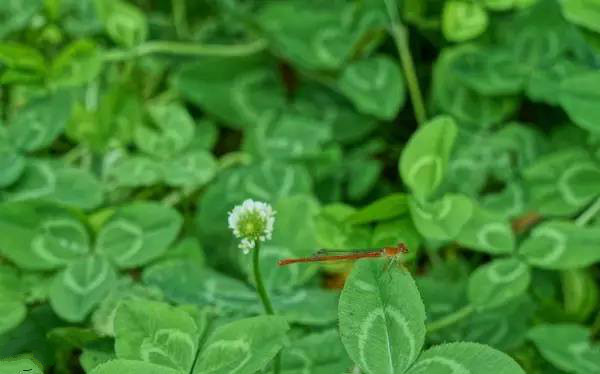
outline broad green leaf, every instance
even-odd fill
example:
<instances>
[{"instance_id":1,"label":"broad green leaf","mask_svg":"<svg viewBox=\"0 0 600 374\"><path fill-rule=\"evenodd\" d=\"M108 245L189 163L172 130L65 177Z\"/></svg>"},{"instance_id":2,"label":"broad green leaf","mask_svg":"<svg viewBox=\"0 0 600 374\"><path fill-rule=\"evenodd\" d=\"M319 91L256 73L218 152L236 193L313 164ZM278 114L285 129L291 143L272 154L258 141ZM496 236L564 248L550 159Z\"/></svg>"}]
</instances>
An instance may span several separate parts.
<instances>
[{"instance_id":1,"label":"broad green leaf","mask_svg":"<svg viewBox=\"0 0 600 374\"><path fill-rule=\"evenodd\" d=\"M478 3L471 2L460 0L453 0L445 2L442 15L442 30L445 37L448 41L460 42L468 40L478 36L486 30L488 23L488 18L487 13L483 7Z\"/></svg>"},{"instance_id":2,"label":"broad green leaf","mask_svg":"<svg viewBox=\"0 0 600 374\"><path fill-rule=\"evenodd\" d=\"M417 358L423 345L425 336L425 310L415 283L409 274L395 267L390 268L388 273L384 272L385 261L369 260L358 260L342 291L339 305L340 335L349 355L365 374L391 374L404 372Z\"/></svg>"},{"instance_id":3,"label":"broad green leaf","mask_svg":"<svg viewBox=\"0 0 600 374\"><path fill-rule=\"evenodd\" d=\"M290 329L284 318L273 316L259 316L251 318L243 319L218 327L209 337L203 347L193 371L194 374L218 374L253 373L264 368L267 363L271 361L284 344L286 332Z\"/></svg>"},{"instance_id":4,"label":"broad green leaf","mask_svg":"<svg viewBox=\"0 0 600 374\"><path fill-rule=\"evenodd\" d=\"M96 366L89 374L113 374L117 373L122 374L138 374L142 373L147 374L182 374L182 372L171 368L156 364L147 362L122 359L115 359Z\"/></svg>"},{"instance_id":5,"label":"broad green leaf","mask_svg":"<svg viewBox=\"0 0 600 374\"><path fill-rule=\"evenodd\" d=\"M559 100L561 105L575 124L593 133L600 133L600 108L596 105L600 97L600 73L596 70L591 70L590 72L579 74L565 78L561 83L559 93Z\"/></svg>"},{"instance_id":6,"label":"broad green leaf","mask_svg":"<svg viewBox=\"0 0 600 374\"><path fill-rule=\"evenodd\" d=\"M213 179L217 171L217 162L212 154L203 150L196 150L187 152L165 162L163 166L164 179L168 185L178 187L196 188L206 184Z\"/></svg>"},{"instance_id":7,"label":"broad green leaf","mask_svg":"<svg viewBox=\"0 0 600 374\"><path fill-rule=\"evenodd\" d=\"M530 264L537 267L548 269L570 269L586 267L600 260L600 252L596 249L600 239L600 231L593 227L581 227L572 222L566 221L546 221L535 227L530 234L522 243L519 249L519 254Z\"/></svg>"},{"instance_id":8,"label":"broad green leaf","mask_svg":"<svg viewBox=\"0 0 600 374\"><path fill-rule=\"evenodd\" d=\"M55 93L33 99L23 108L16 113L9 122L8 133L13 144L19 149L26 151L36 151L42 149L51 145L54 141L63 131L69 119L71 111L71 99L69 94L65 92L60 91Z\"/></svg>"},{"instance_id":9,"label":"broad green leaf","mask_svg":"<svg viewBox=\"0 0 600 374\"><path fill-rule=\"evenodd\" d=\"M478 268L471 274L468 286L468 294L470 302L476 307L482 309L492 308L500 306L512 300L526 292L530 282L530 271L528 265L515 258L507 258L505 259L497 259Z\"/></svg>"},{"instance_id":10,"label":"broad green leaf","mask_svg":"<svg viewBox=\"0 0 600 374\"><path fill-rule=\"evenodd\" d=\"M174 87L186 98L198 105L207 112L216 116L232 127L239 128L244 128L256 125L272 119L278 108L284 107L285 99L284 88L278 81L272 68L272 62L268 60L262 55L236 57L202 57L192 63L184 64L172 79Z\"/></svg>"},{"instance_id":11,"label":"broad green leaf","mask_svg":"<svg viewBox=\"0 0 600 374\"><path fill-rule=\"evenodd\" d=\"M92 209L100 205L104 198L102 186L94 176L85 170L68 166L58 161L29 159L19 180L8 188L5 193L5 198L10 201L23 201L39 199L85 209Z\"/></svg>"},{"instance_id":12,"label":"broad green leaf","mask_svg":"<svg viewBox=\"0 0 600 374\"><path fill-rule=\"evenodd\" d=\"M348 218L348 222L352 224L362 224L390 219L406 214L408 210L408 203L407 194L399 193L394 193L381 198L358 210Z\"/></svg>"},{"instance_id":13,"label":"broad green leaf","mask_svg":"<svg viewBox=\"0 0 600 374\"><path fill-rule=\"evenodd\" d=\"M365 114L369 114L381 119L385 119L389 120L394 118L404 103L405 97L404 87L402 75L400 68L395 62L386 56L381 55L356 61L350 64L344 68L338 81L338 87L343 94L348 97L359 111Z\"/></svg>"},{"instance_id":14,"label":"broad green leaf","mask_svg":"<svg viewBox=\"0 0 600 374\"><path fill-rule=\"evenodd\" d=\"M281 113L272 120L266 120L257 124L249 133L243 148L248 150L262 158L302 160L316 157L320 155L326 142L331 139L331 123L324 124L322 119L315 116L311 113L302 113L291 108Z\"/></svg>"},{"instance_id":15,"label":"broad green leaf","mask_svg":"<svg viewBox=\"0 0 600 374\"><path fill-rule=\"evenodd\" d=\"M145 14L138 8L134 5L121 0L96 0L97 11L108 35L117 43L130 48L142 43L146 39L148 32L148 27Z\"/></svg>"},{"instance_id":16,"label":"broad green leaf","mask_svg":"<svg viewBox=\"0 0 600 374\"><path fill-rule=\"evenodd\" d=\"M290 346L285 348L282 352L282 372L285 374L299 374L303 373L320 374L342 373L350 367L351 363L341 343L337 329L331 329L321 332L312 333L292 342Z\"/></svg>"},{"instance_id":17,"label":"broad green leaf","mask_svg":"<svg viewBox=\"0 0 600 374\"><path fill-rule=\"evenodd\" d=\"M587 73L589 72L589 68L583 64L565 59L559 59L551 66L543 67L532 71L527 83L526 92L528 97L535 101L539 101L558 106L560 103L560 95L555 94L561 90L561 82L569 77Z\"/></svg>"},{"instance_id":18,"label":"broad green leaf","mask_svg":"<svg viewBox=\"0 0 600 374\"><path fill-rule=\"evenodd\" d=\"M79 322L85 319L88 314L107 294L115 282L116 278L116 273L109 262L105 258L98 256L89 256L89 257L73 261L66 268L56 275L52 281L50 288L50 303L55 312L64 319L71 322Z\"/></svg>"},{"instance_id":19,"label":"broad green leaf","mask_svg":"<svg viewBox=\"0 0 600 374\"><path fill-rule=\"evenodd\" d=\"M118 358L144 361L174 369L182 373L188 373L192 367L198 348L199 338L202 333L191 316L185 311L164 303L141 299L127 301L121 304L115 317L115 351Z\"/></svg>"},{"instance_id":20,"label":"broad green leaf","mask_svg":"<svg viewBox=\"0 0 600 374\"><path fill-rule=\"evenodd\" d=\"M114 351L114 340L110 338L103 338L85 345L82 349L82 353L79 357L79 362L86 373L90 373L96 367L109 361L116 359Z\"/></svg>"},{"instance_id":21,"label":"broad green leaf","mask_svg":"<svg viewBox=\"0 0 600 374\"><path fill-rule=\"evenodd\" d=\"M425 351L420 355L418 361L405 373L410 374L418 374L431 373L442 374L465 373L484 373L491 372L501 374L526 374L523 370L511 357L504 353L484 345L475 343L460 342L458 343L451 343L435 346Z\"/></svg>"},{"instance_id":22,"label":"broad green leaf","mask_svg":"<svg viewBox=\"0 0 600 374\"><path fill-rule=\"evenodd\" d=\"M95 43L88 39L79 39L66 46L52 62L50 73L52 84L56 86L76 86L85 84L93 80L100 74L103 62L101 52Z\"/></svg>"},{"instance_id":23,"label":"broad green leaf","mask_svg":"<svg viewBox=\"0 0 600 374\"><path fill-rule=\"evenodd\" d=\"M559 2L562 8L562 13L567 20L575 24L589 29L598 33L600 33L600 11L598 7L598 0L567 0Z\"/></svg>"},{"instance_id":24,"label":"broad green leaf","mask_svg":"<svg viewBox=\"0 0 600 374\"><path fill-rule=\"evenodd\" d=\"M110 219L102 228L97 237L96 246L97 251L104 254L122 268L134 267L145 264L162 255L176 238L182 224L182 219L178 212L172 208L152 202L133 202L118 209Z\"/></svg>"},{"instance_id":25,"label":"broad green leaf","mask_svg":"<svg viewBox=\"0 0 600 374\"><path fill-rule=\"evenodd\" d=\"M194 120L183 106L175 103L167 104L151 103L148 108L149 113L157 129L145 126L138 126L135 130L135 143L140 150L149 154L163 158L171 158L183 151L190 142L194 133Z\"/></svg>"},{"instance_id":26,"label":"broad green leaf","mask_svg":"<svg viewBox=\"0 0 600 374\"><path fill-rule=\"evenodd\" d=\"M43 374L43 369L39 363L35 359L25 358L13 358L15 359L1 360L0 363L0 372L5 373L15 373L22 374L20 373L35 374Z\"/></svg>"},{"instance_id":27,"label":"broad green leaf","mask_svg":"<svg viewBox=\"0 0 600 374\"><path fill-rule=\"evenodd\" d=\"M470 218L464 225L456 238L457 242L473 250L496 254L510 253L514 250L515 242L515 237L509 221L474 204L472 214Z\"/></svg>"},{"instance_id":28,"label":"broad green leaf","mask_svg":"<svg viewBox=\"0 0 600 374\"><path fill-rule=\"evenodd\" d=\"M457 126L451 118L446 116L440 116L431 120L418 129L412 136L403 150L399 164L400 173L405 184L412 190L414 195L421 201L432 195L443 181L446 171L449 158L457 132Z\"/></svg>"},{"instance_id":29,"label":"broad green leaf","mask_svg":"<svg viewBox=\"0 0 600 374\"><path fill-rule=\"evenodd\" d=\"M292 291L277 297L273 297L273 306L277 313L291 323L296 323L311 326L326 326L334 323L337 319L336 307L338 302L338 293L332 291L319 288L305 288ZM262 311L262 306L258 306L254 308L258 312Z\"/></svg>"},{"instance_id":30,"label":"broad green leaf","mask_svg":"<svg viewBox=\"0 0 600 374\"><path fill-rule=\"evenodd\" d=\"M460 328L462 337L455 334L440 341L443 342L449 339L470 341L485 344L497 349L504 351L510 351L522 346L525 342L527 333L535 312L535 305L530 299L525 296L521 296L499 307L491 309L476 310ZM456 326L450 326L448 330L454 331L456 333L459 328Z\"/></svg>"},{"instance_id":31,"label":"broad green leaf","mask_svg":"<svg viewBox=\"0 0 600 374\"><path fill-rule=\"evenodd\" d=\"M555 152L540 158L524 171L523 175L533 208L541 214L554 216L568 215L576 212L589 203L600 193L600 168L585 150L577 148L569 148Z\"/></svg>"},{"instance_id":32,"label":"broad green leaf","mask_svg":"<svg viewBox=\"0 0 600 374\"><path fill-rule=\"evenodd\" d=\"M111 187L130 187L151 186L157 183L162 179L163 173L163 166L158 162L144 155L137 156L125 156L117 161L106 170L105 177L107 184Z\"/></svg>"},{"instance_id":33,"label":"broad green leaf","mask_svg":"<svg viewBox=\"0 0 600 374\"><path fill-rule=\"evenodd\" d=\"M116 312L123 302L130 300L152 300L161 301L163 297L162 293L158 289L142 285L138 283L134 283L132 279L128 277L123 277L117 281L105 298L101 301L92 314L91 321L95 331L105 336L115 337L115 327L114 327Z\"/></svg>"},{"instance_id":34,"label":"broad green leaf","mask_svg":"<svg viewBox=\"0 0 600 374\"><path fill-rule=\"evenodd\" d=\"M526 212L526 196L524 187L518 182L508 184L501 192L486 195L481 202L483 210L484 209L491 213L493 213L505 219L515 218Z\"/></svg>"},{"instance_id":35,"label":"broad green leaf","mask_svg":"<svg viewBox=\"0 0 600 374\"><path fill-rule=\"evenodd\" d=\"M25 167L26 162L24 156L16 149L7 135L4 127L0 127L0 188L6 187L15 182L19 178Z\"/></svg>"},{"instance_id":36,"label":"broad green leaf","mask_svg":"<svg viewBox=\"0 0 600 374\"><path fill-rule=\"evenodd\" d=\"M355 44L359 43L364 34L374 28L380 28L386 24L387 19L382 7L368 6L363 5L363 9L355 8L355 4L335 1L324 4L312 1L307 2L295 0L282 2L268 2L264 4L257 14L256 22L270 41L272 48L301 67L312 70L327 69L336 69L346 60L351 57Z\"/></svg>"},{"instance_id":37,"label":"broad green leaf","mask_svg":"<svg viewBox=\"0 0 600 374\"><path fill-rule=\"evenodd\" d=\"M262 312L262 306L258 306L259 302L257 294L245 283L239 280L216 272L207 267L198 267L184 260L176 259L158 263L144 269L142 279L146 285L159 288L164 294L167 300L181 304L194 304L200 307L212 305L226 311L243 311L250 312L254 307L256 312Z\"/></svg>"},{"instance_id":38,"label":"broad green leaf","mask_svg":"<svg viewBox=\"0 0 600 374\"><path fill-rule=\"evenodd\" d=\"M32 270L46 270L58 268L64 266L73 260L86 255L90 250L89 236L85 226L72 214L63 208L48 204L36 202L19 202L0 204L0 247L3 255L15 263L20 267Z\"/></svg>"},{"instance_id":39,"label":"broad green leaf","mask_svg":"<svg viewBox=\"0 0 600 374\"><path fill-rule=\"evenodd\" d=\"M520 93L526 77L526 72L520 64L505 49L494 49L473 45L463 45L461 50L462 52L454 59L450 61L450 65L451 73L457 75L461 82L479 94L484 95L503 95L516 94ZM477 7L477 4L468 4L467 7Z\"/></svg>"},{"instance_id":40,"label":"broad green leaf","mask_svg":"<svg viewBox=\"0 0 600 374\"><path fill-rule=\"evenodd\" d=\"M426 203L422 204L412 197L409 200L409 207L414 224L419 233L424 237L439 240L446 240L456 238L471 218L473 214L474 208L472 200L463 195L453 194L446 194L438 201L431 203Z\"/></svg>"},{"instance_id":41,"label":"broad green leaf","mask_svg":"<svg viewBox=\"0 0 600 374\"><path fill-rule=\"evenodd\" d=\"M55 360L55 353L47 336L48 332L54 328L65 324L65 322L59 319L52 311L48 303L40 305L34 305L29 308L25 321L15 328L5 333L0 335L0 352L2 352L2 359L9 357L13 357L24 354L22 352L28 352L33 354L39 362L45 366L50 366L54 364Z\"/></svg>"},{"instance_id":42,"label":"broad green leaf","mask_svg":"<svg viewBox=\"0 0 600 374\"><path fill-rule=\"evenodd\" d=\"M573 373L581 374L594 373L600 372L600 348L597 344L593 345L591 339L589 330L584 326L573 324L542 324L531 329L529 333L529 337L535 344L544 358L560 369Z\"/></svg>"},{"instance_id":43,"label":"broad green leaf","mask_svg":"<svg viewBox=\"0 0 600 374\"><path fill-rule=\"evenodd\" d=\"M440 110L453 116L462 127L467 127L476 129L487 128L500 122L511 114L517 108L517 100L512 96L487 96L479 94L468 85L461 81L459 74L454 73L455 67L460 61L465 53L470 53L471 49L466 43L449 49L443 49L434 66L432 91L433 101Z\"/></svg>"}]
</instances>

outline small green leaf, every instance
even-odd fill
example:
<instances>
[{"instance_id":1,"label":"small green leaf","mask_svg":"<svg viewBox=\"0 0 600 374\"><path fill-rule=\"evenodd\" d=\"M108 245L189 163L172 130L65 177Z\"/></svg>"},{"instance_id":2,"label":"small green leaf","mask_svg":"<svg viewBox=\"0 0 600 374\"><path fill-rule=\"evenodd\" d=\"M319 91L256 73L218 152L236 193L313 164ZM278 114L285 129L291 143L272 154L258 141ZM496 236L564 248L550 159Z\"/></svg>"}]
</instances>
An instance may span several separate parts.
<instances>
[{"instance_id":1,"label":"small green leaf","mask_svg":"<svg viewBox=\"0 0 600 374\"><path fill-rule=\"evenodd\" d=\"M86 39L79 39L66 46L52 62L50 73L52 84L59 87L64 86L76 86L85 84L96 78L99 74L102 68L103 61L101 52L97 46L93 41Z\"/></svg>"},{"instance_id":2,"label":"small green leaf","mask_svg":"<svg viewBox=\"0 0 600 374\"><path fill-rule=\"evenodd\" d=\"M189 313L167 304L148 300L131 300L122 303L118 309L115 318L115 351L118 358L143 361L175 369L179 372L188 373L192 366L198 347L198 340L202 333Z\"/></svg>"},{"instance_id":3,"label":"small green leaf","mask_svg":"<svg viewBox=\"0 0 600 374\"><path fill-rule=\"evenodd\" d=\"M600 261L600 251L597 250L597 244L600 243L600 232L597 228L591 227L581 227L572 222L564 221L547 221L535 227L531 232L528 238L524 240L519 249L519 254L523 256L528 263L534 266L547 269L567 269L582 268L590 265L596 262Z\"/></svg>"},{"instance_id":4,"label":"small green leaf","mask_svg":"<svg viewBox=\"0 0 600 374\"><path fill-rule=\"evenodd\" d=\"M561 281L563 292L565 312L572 316L578 321L584 321L597 310L600 293L599 287L591 271L587 269L569 269L561 272Z\"/></svg>"},{"instance_id":5,"label":"small green leaf","mask_svg":"<svg viewBox=\"0 0 600 374\"><path fill-rule=\"evenodd\" d=\"M242 373L253 373L264 368L267 363L271 361L284 344L285 340L285 334L290 329L284 318L273 316L259 316L254 318L241 319L219 327L212 333L204 345L193 371L194 374L219 374Z\"/></svg>"},{"instance_id":6,"label":"small green leaf","mask_svg":"<svg viewBox=\"0 0 600 374\"><path fill-rule=\"evenodd\" d=\"M63 131L70 117L71 109L71 98L69 94L65 92L60 91L55 93L43 96L33 99L23 108L16 113L9 122L8 133L13 144L19 149L26 151L36 151L50 146L54 141Z\"/></svg>"},{"instance_id":7,"label":"small green leaf","mask_svg":"<svg viewBox=\"0 0 600 374\"><path fill-rule=\"evenodd\" d=\"M301 373L322 374L342 373L347 370L351 363L341 343L337 329L330 329L322 332L311 333L293 341L291 345L282 351L282 366L284 374L297 374Z\"/></svg>"},{"instance_id":8,"label":"small green leaf","mask_svg":"<svg viewBox=\"0 0 600 374\"><path fill-rule=\"evenodd\" d=\"M171 186L179 187L196 188L206 184L213 179L217 171L217 162L211 153L203 150L196 150L179 155L171 160L166 161L163 168L164 178L166 183Z\"/></svg>"},{"instance_id":9,"label":"small green leaf","mask_svg":"<svg viewBox=\"0 0 600 374\"><path fill-rule=\"evenodd\" d=\"M381 198L358 210L349 217L347 221L352 224L362 224L385 220L397 217L405 214L408 210L408 203L407 194L399 193L394 193Z\"/></svg>"},{"instance_id":10,"label":"small green leaf","mask_svg":"<svg viewBox=\"0 0 600 374\"><path fill-rule=\"evenodd\" d=\"M151 202L135 202L118 209L110 219L102 228L97 237L96 246L97 251L106 255L121 268L133 267L145 264L163 254L175 239L182 224L182 219L178 212L172 208Z\"/></svg>"},{"instance_id":11,"label":"small green leaf","mask_svg":"<svg viewBox=\"0 0 600 374\"><path fill-rule=\"evenodd\" d=\"M113 374L117 373L122 374L138 374L142 373L147 374L182 374L182 372L171 368L147 362L122 359L115 359L101 364L95 367L89 374Z\"/></svg>"},{"instance_id":12,"label":"small green leaf","mask_svg":"<svg viewBox=\"0 0 600 374\"><path fill-rule=\"evenodd\" d=\"M109 36L117 43L127 47L133 47L145 41L148 33L148 27L145 14L138 8L134 5L121 0L96 0L97 11Z\"/></svg>"},{"instance_id":13,"label":"small green leaf","mask_svg":"<svg viewBox=\"0 0 600 374\"><path fill-rule=\"evenodd\" d=\"M379 248L391 246L395 246L401 243L405 244L409 251L404 257L405 262L416 258L420 246L422 241L422 237L416 229L411 218L408 215L402 218L381 222L374 227L372 238L372 247Z\"/></svg>"},{"instance_id":14,"label":"small green leaf","mask_svg":"<svg viewBox=\"0 0 600 374\"><path fill-rule=\"evenodd\" d=\"M473 250L480 251L492 254L499 254L510 253L514 250L515 242L515 237L509 221L474 204L472 214L469 220L465 223L456 239L459 243Z\"/></svg>"},{"instance_id":15,"label":"small green leaf","mask_svg":"<svg viewBox=\"0 0 600 374\"><path fill-rule=\"evenodd\" d=\"M443 181L446 172L448 161L454 142L457 132L457 126L451 118L446 116L440 116L431 120L423 126L418 129L411 137L404 149L401 156L399 165L400 173L405 184L412 190L414 194L419 200L423 201L433 193Z\"/></svg>"},{"instance_id":16,"label":"small green leaf","mask_svg":"<svg viewBox=\"0 0 600 374\"><path fill-rule=\"evenodd\" d=\"M600 194L600 169L589 154L581 148L569 148L554 152L540 158L523 172L526 187L531 198L532 207L539 213L553 216L568 215L576 212L590 202Z\"/></svg>"},{"instance_id":17,"label":"small green leaf","mask_svg":"<svg viewBox=\"0 0 600 374\"><path fill-rule=\"evenodd\" d=\"M0 83L5 84L16 82L23 82L38 81L42 79L46 71L46 66L43 55L37 50L26 45L13 42L5 42L0 43L0 63L3 68L0 72ZM0 26L1 31L2 26Z\"/></svg>"},{"instance_id":18,"label":"small green leaf","mask_svg":"<svg viewBox=\"0 0 600 374\"><path fill-rule=\"evenodd\" d=\"M472 200L463 195L453 194L446 194L438 201L431 203L420 203L415 199L411 197L409 200L409 206L412 218L415 226L421 235L425 237L440 240L446 240L455 238L471 218L474 209Z\"/></svg>"},{"instance_id":19,"label":"small green leaf","mask_svg":"<svg viewBox=\"0 0 600 374\"><path fill-rule=\"evenodd\" d=\"M0 124L0 188L6 187L15 182L19 178L25 167L25 159L15 147L6 133L6 129Z\"/></svg>"},{"instance_id":20,"label":"small green leaf","mask_svg":"<svg viewBox=\"0 0 600 374\"><path fill-rule=\"evenodd\" d=\"M561 105L575 124L593 133L600 133L600 107L596 105L600 97L600 72L594 70L589 72L575 75L565 78L561 83L559 94L559 100Z\"/></svg>"},{"instance_id":21,"label":"small green leaf","mask_svg":"<svg viewBox=\"0 0 600 374\"><path fill-rule=\"evenodd\" d=\"M43 374L44 370L37 361L38 360L27 358L16 358L12 359L10 358L7 360L0 360L0 372L4 373L17 374L25 373L30 374Z\"/></svg>"},{"instance_id":22,"label":"small green leaf","mask_svg":"<svg viewBox=\"0 0 600 374\"><path fill-rule=\"evenodd\" d=\"M419 359L405 374L413 374L432 373L441 374L464 373L486 373L491 372L501 374L525 374L522 368L509 356L502 352L481 344L461 342L459 343L452 343L435 346L425 351L419 357Z\"/></svg>"},{"instance_id":23,"label":"small green leaf","mask_svg":"<svg viewBox=\"0 0 600 374\"><path fill-rule=\"evenodd\" d=\"M338 82L338 86L341 92L350 99L355 106L361 113L369 114L381 119L389 120L394 118L404 103L405 95L402 74L399 66L392 60L386 56L381 55L359 60L350 64L344 68Z\"/></svg>"},{"instance_id":24,"label":"small green leaf","mask_svg":"<svg viewBox=\"0 0 600 374\"><path fill-rule=\"evenodd\" d=\"M163 158L171 158L183 151L189 144L192 139L194 132L195 123L192 117L182 105L174 103L166 104L157 104L151 103L148 108L149 113L157 129L155 129L145 126L136 126L134 139L138 148L144 152Z\"/></svg>"},{"instance_id":25,"label":"small green leaf","mask_svg":"<svg viewBox=\"0 0 600 374\"><path fill-rule=\"evenodd\" d=\"M96 178L86 170L68 166L58 161L29 159L19 180L8 188L5 193L6 199L10 201L22 201L39 199L85 209L92 209L100 205L104 198L102 186Z\"/></svg>"},{"instance_id":26,"label":"small green leaf","mask_svg":"<svg viewBox=\"0 0 600 374\"><path fill-rule=\"evenodd\" d=\"M598 8L598 0L566 0L559 3L562 8L562 13L567 20L577 25L582 26L598 33L600 33L600 12Z\"/></svg>"},{"instance_id":27,"label":"small green leaf","mask_svg":"<svg viewBox=\"0 0 600 374\"><path fill-rule=\"evenodd\" d=\"M89 256L89 257L73 261L62 271L55 276L51 284L49 297L51 306L58 315L66 320L73 322L79 322L85 319L88 314L106 295L113 285L116 279L116 272L105 258L98 256Z\"/></svg>"},{"instance_id":28,"label":"small green leaf","mask_svg":"<svg viewBox=\"0 0 600 374\"><path fill-rule=\"evenodd\" d=\"M0 246L2 254L22 268L34 270L48 270L63 267L72 260L84 256L89 252L90 246L88 232L82 223L67 210L53 205L38 202L20 203L7 203L0 205Z\"/></svg>"},{"instance_id":29,"label":"small green leaf","mask_svg":"<svg viewBox=\"0 0 600 374\"><path fill-rule=\"evenodd\" d=\"M459 0L452 0L445 2L442 15L442 30L445 37L448 41L461 42L474 38L481 34L486 30L488 23L488 18L487 13L483 7L478 3Z\"/></svg>"},{"instance_id":30,"label":"small green leaf","mask_svg":"<svg viewBox=\"0 0 600 374\"><path fill-rule=\"evenodd\" d=\"M151 186L157 183L162 179L163 173L163 166L156 161L146 156L127 156L122 158L117 161L106 170L105 176L107 183L110 187L136 187Z\"/></svg>"},{"instance_id":31,"label":"small green leaf","mask_svg":"<svg viewBox=\"0 0 600 374\"><path fill-rule=\"evenodd\" d=\"M600 346L592 344L589 330L584 326L573 324L543 324L534 327L530 330L529 337L535 344L544 358L560 369L570 372L580 374L596 373L600 372Z\"/></svg>"},{"instance_id":32,"label":"small green leaf","mask_svg":"<svg viewBox=\"0 0 600 374\"><path fill-rule=\"evenodd\" d=\"M342 291L339 305L340 335L349 355L365 374L391 374L404 372L417 358L424 343L425 333L425 313L423 304L416 286L409 274L395 267L390 268L388 273L384 272L385 261L369 260L358 260Z\"/></svg>"},{"instance_id":33,"label":"small green leaf","mask_svg":"<svg viewBox=\"0 0 600 374\"><path fill-rule=\"evenodd\" d=\"M526 292L530 282L530 271L528 265L515 258L507 258L505 259L497 259L480 267L473 272L470 277L468 287L468 296L471 303L479 309L485 309L498 307L512 300Z\"/></svg>"},{"instance_id":34,"label":"small green leaf","mask_svg":"<svg viewBox=\"0 0 600 374\"><path fill-rule=\"evenodd\" d=\"M25 318L27 313L27 309L25 305L23 292L25 288L22 284L16 269L4 265L0 267L0 335L18 326Z\"/></svg>"}]
</instances>

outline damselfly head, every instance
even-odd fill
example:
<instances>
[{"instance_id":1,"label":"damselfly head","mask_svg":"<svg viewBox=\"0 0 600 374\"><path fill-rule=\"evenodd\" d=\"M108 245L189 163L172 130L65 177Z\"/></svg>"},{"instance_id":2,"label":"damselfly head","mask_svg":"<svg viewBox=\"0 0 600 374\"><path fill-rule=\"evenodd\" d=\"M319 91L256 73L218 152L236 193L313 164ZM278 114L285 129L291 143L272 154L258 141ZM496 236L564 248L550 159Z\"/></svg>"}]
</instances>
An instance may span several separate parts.
<instances>
[{"instance_id":1,"label":"damselfly head","mask_svg":"<svg viewBox=\"0 0 600 374\"><path fill-rule=\"evenodd\" d=\"M399 243L398 246L392 247L385 247L383 250L385 254L385 255L390 257L408 253L408 249L403 243Z\"/></svg>"}]
</instances>

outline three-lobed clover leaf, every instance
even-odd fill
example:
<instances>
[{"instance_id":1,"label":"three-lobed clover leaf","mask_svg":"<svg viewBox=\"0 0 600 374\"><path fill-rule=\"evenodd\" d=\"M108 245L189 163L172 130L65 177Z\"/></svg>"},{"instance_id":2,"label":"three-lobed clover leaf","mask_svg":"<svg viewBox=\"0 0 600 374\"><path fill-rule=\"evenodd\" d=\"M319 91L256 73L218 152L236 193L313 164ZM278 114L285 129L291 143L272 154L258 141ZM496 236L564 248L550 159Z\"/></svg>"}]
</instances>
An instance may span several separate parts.
<instances>
[{"instance_id":1,"label":"three-lobed clover leaf","mask_svg":"<svg viewBox=\"0 0 600 374\"><path fill-rule=\"evenodd\" d=\"M432 373L469 373L493 371L505 374L520 374L524 372L514 360L502 352L481 344L463 342L438 345L421 352L424 344L426 331L425 322L425 310L416 286L408 272L395 268L388 269L389 273L383 272L384 260L358 260L342 292L339 306L340 330L342 340L350 357L365 374Z\"/></svg>"}]
</instances>

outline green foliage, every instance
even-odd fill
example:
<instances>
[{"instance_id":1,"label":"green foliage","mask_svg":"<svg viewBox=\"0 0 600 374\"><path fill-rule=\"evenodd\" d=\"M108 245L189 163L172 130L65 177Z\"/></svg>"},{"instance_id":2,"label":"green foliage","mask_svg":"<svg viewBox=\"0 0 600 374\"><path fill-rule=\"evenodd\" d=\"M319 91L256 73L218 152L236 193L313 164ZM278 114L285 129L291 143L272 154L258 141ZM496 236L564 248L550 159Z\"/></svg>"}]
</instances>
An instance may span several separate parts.
<instances>
[{"instance_id":1,"label":"green foliage","mask_svg":"<svg viewBox=\"0 0 600 374\"><path fill-rule=\"evenodd\" d=\"M600 294L600 4L598 0L225 0L0 0L0 372L63 374L252 374L544 373L599 374ZM245 257L228 223L229 212L247 199L268 203L276 213L273 230ZM312 257L321 249L348 251L397 247L401 242L409 253L350 261L307 262L278 266L280 260Z\"/></svg>"}]
</instances>

